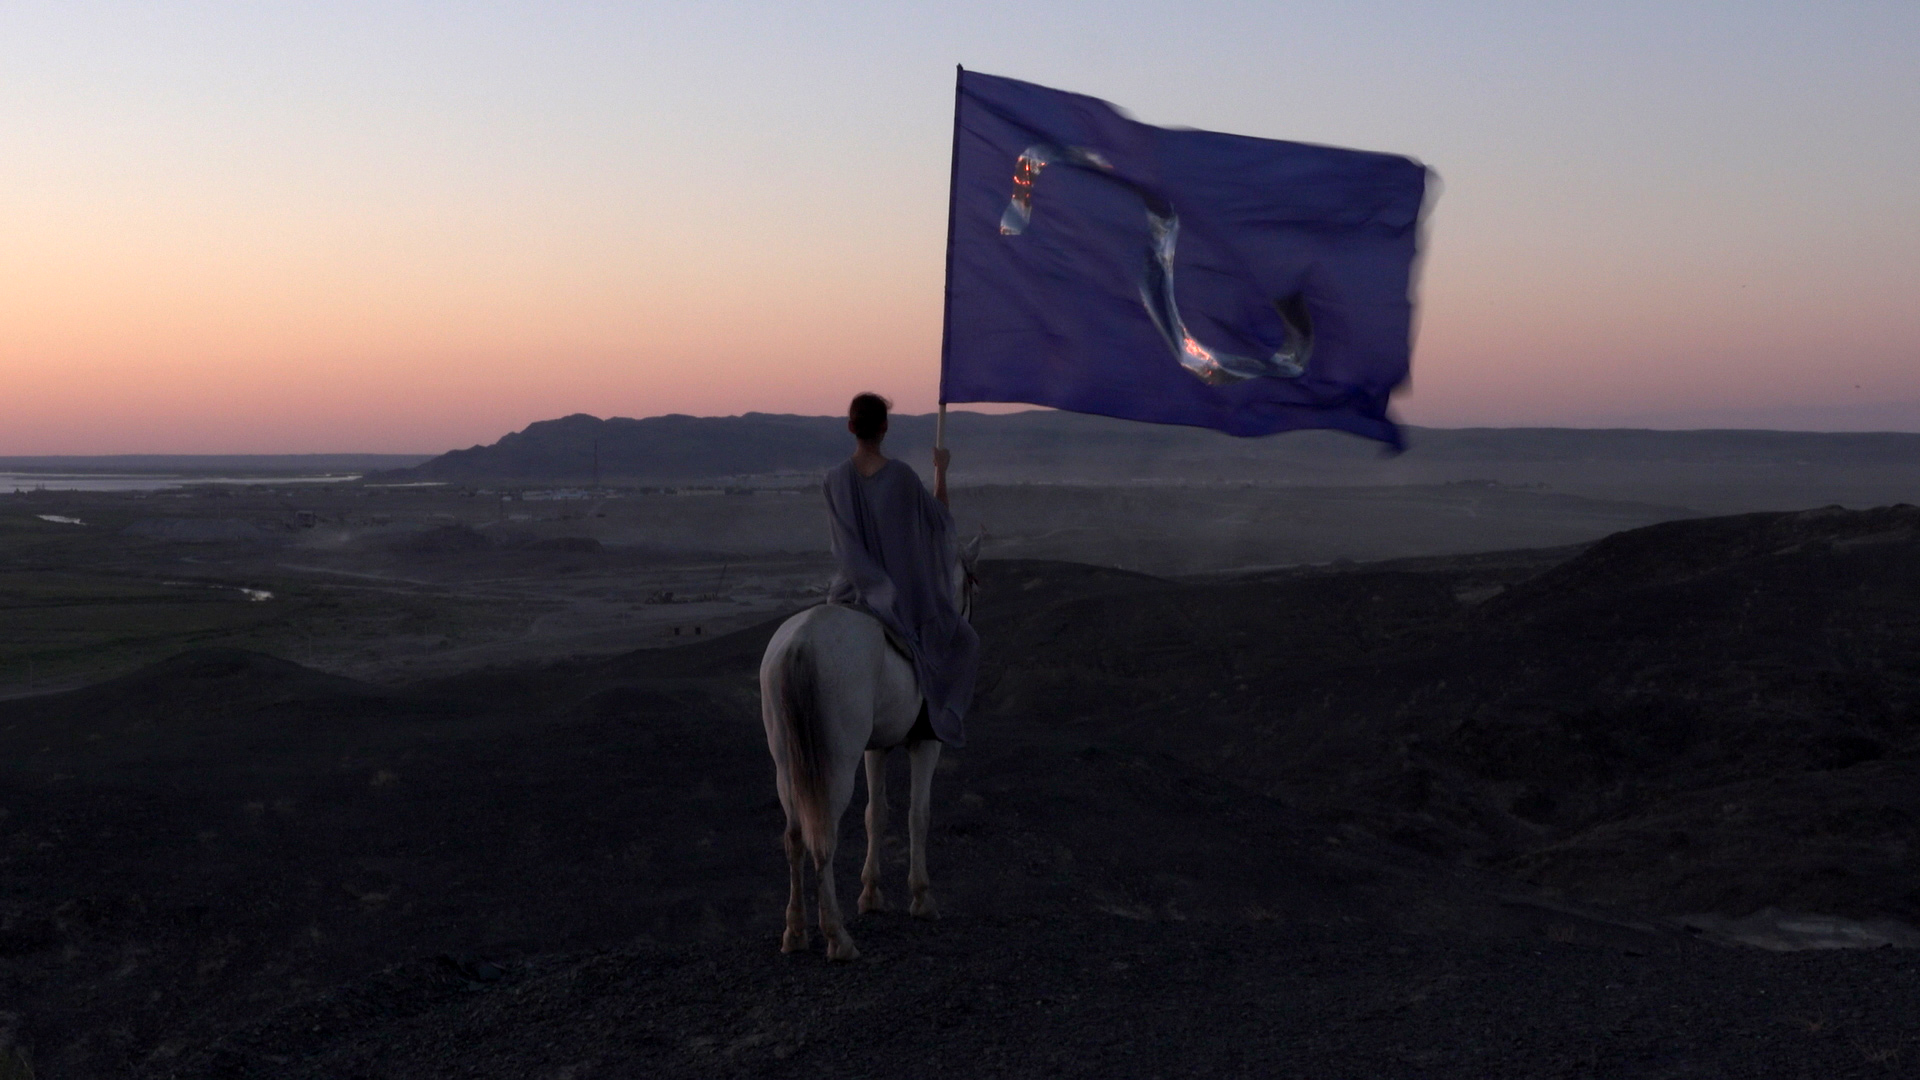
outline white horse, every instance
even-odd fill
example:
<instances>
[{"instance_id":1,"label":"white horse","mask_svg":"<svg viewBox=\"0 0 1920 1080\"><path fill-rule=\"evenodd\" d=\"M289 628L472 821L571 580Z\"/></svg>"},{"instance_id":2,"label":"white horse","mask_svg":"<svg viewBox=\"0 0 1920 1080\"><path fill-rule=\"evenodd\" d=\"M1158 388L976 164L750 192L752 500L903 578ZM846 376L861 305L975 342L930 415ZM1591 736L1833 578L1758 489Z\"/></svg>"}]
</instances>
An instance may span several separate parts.
<instances>
[{"instance_id":1,"label":"white horse","mask_svg":"<svg viewBox=\"0 0 1920 1080\"><path fill-rule=\"evenodd\" d=\"M786 822L783 841L791 875L782 952L808 948L803 902L803 857L811 855L817 881L820 926L830 961L852 961L860 955L844 925L832 874L839 822L852 798L856 769L864 752L869 799L866 814L868 843L858 907L861 914L888 910L879 882L881 847L886 827L886 756L892 748L905 744L912 769L909 819L911 915L929 920L938 917L924 861L932 779L942 744L916 725L923 700L912 664L888 643L882 624L872 615L849 606L828 604L809 608L786 620L771 638L760 667L762 713ZM961 547L955 573L955 601L964 618L970 611L979 536Z\"/></svg>"}]
</instances>

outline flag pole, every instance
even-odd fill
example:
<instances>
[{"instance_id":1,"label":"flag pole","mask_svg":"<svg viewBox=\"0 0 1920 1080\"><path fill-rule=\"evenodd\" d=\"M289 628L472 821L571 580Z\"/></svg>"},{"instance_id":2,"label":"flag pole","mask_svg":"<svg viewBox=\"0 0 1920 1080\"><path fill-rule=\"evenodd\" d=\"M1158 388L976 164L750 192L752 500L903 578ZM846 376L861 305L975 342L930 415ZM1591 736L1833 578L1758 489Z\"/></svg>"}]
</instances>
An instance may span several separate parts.
<instances>
[{"instance_id":1,"label":"flag pole","mask_svg":"<svg viewBox=\"0 0 1920 1080\"><path fill-rule=\"evenodd\" d=\"M956 64L952 145L950 160L949 215L946 244L942 339L941 344L941 374L935 436L935 450L945 449L946 405L944 379L950 347L952 288L957 185L957 173L960 130L961 81L964 74L964 66Z\"/></svg>"}]
</instances>

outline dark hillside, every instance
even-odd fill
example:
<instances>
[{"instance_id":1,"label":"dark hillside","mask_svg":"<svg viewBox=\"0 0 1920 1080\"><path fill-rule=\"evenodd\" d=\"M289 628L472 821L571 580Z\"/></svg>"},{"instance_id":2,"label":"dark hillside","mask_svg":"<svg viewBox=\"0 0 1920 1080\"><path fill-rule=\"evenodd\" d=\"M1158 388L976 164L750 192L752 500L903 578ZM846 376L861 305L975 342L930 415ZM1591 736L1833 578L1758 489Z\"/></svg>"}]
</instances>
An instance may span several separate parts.
<instances>
[{"instance_id":1,"label":"dark hillside","mask_svg":"<svg viewBox=\"0 0 1920 1080\"><path fill-rule=\"evenodd\" d=\"M1857 941L1920 941L1920 879L1908 851L1920 802L1920 510L1898 507L1672 523L1575 549L1301 570L1192 583L1043 560L988 562L977 623L988 651L968 748L942 757L931 858L942 923L869 915L852 926L867 956L850 970L775 951L785 882L754 673L773 622L697 644L592 661L497 667L395 688L356 683L251 652L202 651L74 692L0 702L0 1009L11 1014L0 1055L28 1047L41 1075L157 1077L944 1074L1067 1075L1272 1073L1340 1076L1887 1075L1920 1001L1912 952L1770 954L1729 944L1753 925L1806 944L1812 912ZM862 832L857 812L842 823L841 892L851 898ZM904 850L887 853L888 884L904 880Z\"/></svg>"},{"instance_id":2,"label":"dark hillside","mask_svg":"<svg viewBox=\"0 0 1920 1080\"><path fill-rule=\"evenodd\" d=\"M1861 513L1832 510L1670 523L1615 536L1534 577L1521 562L1472 573L1466 560L1445 569L1298 573L1214 584L1075 590L1003 624L995 607L982 632L993 656L993 707L1148 739L1418 850L1512 869L1567 894L1671 914L1780 907L1920 922L1920 877L1906 850L1920 807L1920 509L1895 507ZM1046 597L1045 573L1035 569L1029 587Z\"/></svg>"}]
</instances>

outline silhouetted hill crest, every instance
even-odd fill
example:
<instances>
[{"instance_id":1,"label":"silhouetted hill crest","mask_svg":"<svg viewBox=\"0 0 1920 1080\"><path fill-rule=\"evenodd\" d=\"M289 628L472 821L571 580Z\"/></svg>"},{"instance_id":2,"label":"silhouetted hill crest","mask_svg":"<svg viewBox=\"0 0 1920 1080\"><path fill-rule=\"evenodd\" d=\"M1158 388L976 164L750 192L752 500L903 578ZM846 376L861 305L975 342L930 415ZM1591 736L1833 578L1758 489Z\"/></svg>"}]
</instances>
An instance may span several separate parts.
<instances>
[{"instance_id":1,"label":"silhouetted hill crest","mask_svg":"<svg viewBox=\"0 0 1920 1080\"><path fill-rule=\"evenodd\" d=\"M1857 511L1834 506L1789 513L1764 513L1666 522L1607 536L1571 560L1490 600L1484 609L1488 617L1517 617L1537 609L1593 600L1615 600L1629 591L1677 584L1700 576L1740 571L1757 560L1805 554L1831 553L1881 545L1900 545L1912 550L1920 540L1920 507L1903 504Z\"/></svg>"},{"instance_id":2,"label":"silhouetted hill crest","mask_svg":"<svg viewBox=\"0 0 1920 1080\"><path fill-rule=\"evenodd\" d=\"M453 451L414 468L379 474L383 480L586 482L596 479L649 480L817 470L844 458L848 451L844 420L751 413L736 417L699 417L675 414L639 419L619 417L602 419L584 413L538 422L488 445Z\"/></svg>"},{"instance_id":3,"label":"silhouetted hill crest","mask_svg":"<svg viewBox=\"0 0 1920 1080\"><path fill-rule=\"evenodd\" d=\"M1164 480L1400 483L1492 475L1533 466L1574 467L1597 464L1643 469L1649 463L1780 468L1920 467L1920 434L1526 428L1407 429L1409 453L1390 459L1376 444L1337 432L1305 430L1262 439L1238 439L1205 429L1135 423L1072 413L1038 410L997 416L958 410L949 415L949 443L967 476L1058 481ZM370 475L369 480L578 484L594 482L658 482L786 473L817 473L845 459L853 446L842 417L752 413L712 418L673 414L638 419L577 414L536 422L495 442L450 452L415 467ZM887 444L889 454L922 466L933 439L934 416L894 414ZM1443 465L1444 478L1417 472Z\"/></svg>"}]
</instances>

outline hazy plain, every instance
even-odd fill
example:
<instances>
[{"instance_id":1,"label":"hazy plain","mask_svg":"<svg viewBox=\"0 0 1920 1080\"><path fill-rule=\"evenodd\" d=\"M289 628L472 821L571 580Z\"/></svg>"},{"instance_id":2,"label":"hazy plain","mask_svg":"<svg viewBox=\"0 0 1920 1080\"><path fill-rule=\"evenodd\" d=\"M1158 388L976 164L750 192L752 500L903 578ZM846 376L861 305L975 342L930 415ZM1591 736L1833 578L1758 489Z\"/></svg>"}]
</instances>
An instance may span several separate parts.
<instances>
[{"instance_id":1,"label":"hazy plain","mask_svg":"<svg viewBox=\"0 0 1920 1080\"><path fill-rule=\"evenodd\" d=\"M730 631L818 599L832 573L816 473L792 471L607 486L392 482L293 483L288 475L142 491L29 490L0 495L0 695L36 692L97 680L191 647L222 644L262 650L331 672L378 680L454 672L479 665L666 646ZM1211 455L1211 433L1174 432L1126 457L1101 451L1096 427L1070 460L1006 437L957 472L953 504L962 531L986 534L985 558L1066 560L1179 578L1274 568L1524 549L1567 549L1625 529L1675 518L1834 504L1862 507L1909 501L1920 488L1920 461L1871 461L1789 446L1786 458L1749 443L1662 459L1614 440L1593 451L1528 452L1524 436L1482 453L1456 433L1440 448L1389 459L1351 440L1328 442L1318 458L1303 444L1221 442L1246 459ZM917 419L905 418L896 449L910 462L925 457Z\"/></svg>"}]
</instances>

